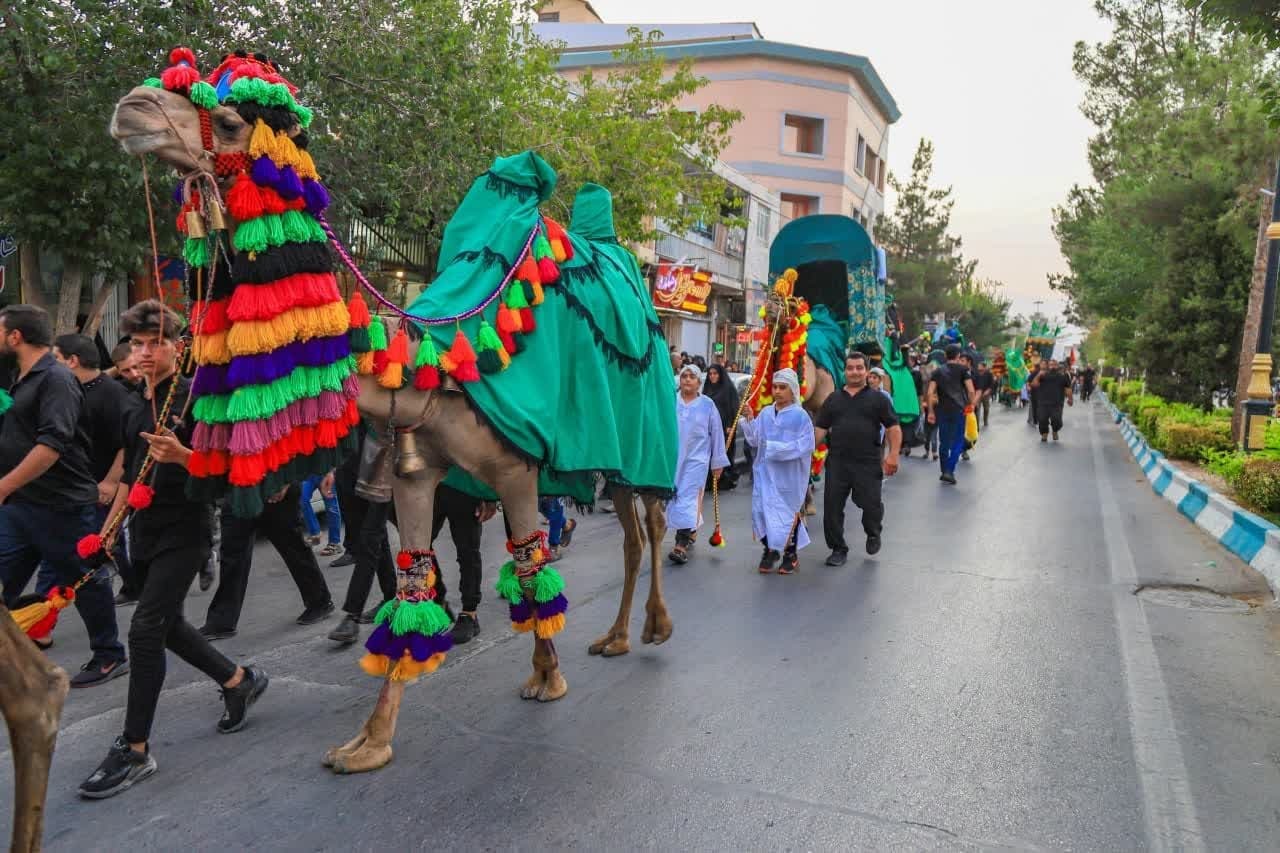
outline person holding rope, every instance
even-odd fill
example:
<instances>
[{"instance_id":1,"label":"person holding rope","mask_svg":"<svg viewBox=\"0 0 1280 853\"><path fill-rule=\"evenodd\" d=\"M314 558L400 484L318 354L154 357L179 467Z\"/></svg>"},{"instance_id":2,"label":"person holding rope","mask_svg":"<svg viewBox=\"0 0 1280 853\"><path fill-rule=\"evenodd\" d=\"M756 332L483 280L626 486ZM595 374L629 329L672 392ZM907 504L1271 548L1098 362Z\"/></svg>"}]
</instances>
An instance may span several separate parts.
<instances>
[{"instance_id":1,"label":"person holding rope","mask_svg":"<svg viewBox=\"0 0 1280 853\"><path fill-rule=\"evenodd\" d=\"M702 521L702 505L708 469L717 477L730 464L725 449L725 432L720 412L715 402L703 393L703 374L697 366L691 364L683 367L679 374L676 408L679 436L679 447L675 483L675 495L667 509L668 525L676 530L674 547L669 557L672 563L686 564Z\"/></svg>"},{"instance_id":2,"label":"person holding rope","mask_svg":"<svg viewBox=\"0 0 1280 853\"><path fill-rule=\"evenodd\" d=\"M219 733L237 732L245 725L248 709L266 689L269 677L260 668L239 666L216 650L183 616L183 602L199 568L207 563L212 545L212 505L190 501L186 495L193 422L187 410L191 381L178 373L177 337L181 327L179 316L156 300L145 300L121 315L121 331L129 336L147 386L148 401L134 408L126 428L124 474L102 535L107 539L114 528L111 521L124 513L127 505L142 505L130 520L135 574L140 585L139 598L129 632L129 649L132 660L123 732L113 742L102 762L79 787L80 796L97 800L118 794L153 774L157 765L149 750L149 740L166 672L166 648L220 684L225 711L216 726ZM129 499L135 485L147 495L147 500ZM151 478L143 473L154 463Z\"/></svg>"},{"instance_id":3,"label":"person holding rope","mask_svg":"<svg viewBox=\"0 0 1280 853\"><path fill-rule=\"evenodd\" d=\"M810 471L811 459L815 447L813 423L798 403L800 397L799 380L795 370L788 368L774 372L772 379L773 404L763 409L758 417L752 418L747 411L741 416L744 440L755 449L752 483L752 521L754 535L761 540L764 550L759 566L760 573L792 574L798 568L798 550L807 546L810 540L802 518Z\"/></svg>"}]
</instances>

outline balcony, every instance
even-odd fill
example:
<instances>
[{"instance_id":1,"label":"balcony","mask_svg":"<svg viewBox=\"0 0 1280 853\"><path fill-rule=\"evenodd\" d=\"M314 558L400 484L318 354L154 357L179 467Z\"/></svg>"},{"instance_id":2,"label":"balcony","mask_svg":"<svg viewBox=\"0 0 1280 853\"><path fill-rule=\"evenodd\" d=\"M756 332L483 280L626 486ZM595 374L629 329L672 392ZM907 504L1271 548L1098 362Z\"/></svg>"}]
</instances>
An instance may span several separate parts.
<instances>
[{"instance_id":1,"label":"balcony","mask_svg":"<svg viewBox=\"0 0 1280 853\"><path fill-rule=\"evenodd\" d=\"M708 232L690 231L686 237L676 236L661 229L654 248L659 255L677 262L684 261L713 273L718 284L726 285L731 284L741 286L744 266L742 254L745 240L745 230L740 228L728 229L716 224Z\"/></svg>"}]
</instances>

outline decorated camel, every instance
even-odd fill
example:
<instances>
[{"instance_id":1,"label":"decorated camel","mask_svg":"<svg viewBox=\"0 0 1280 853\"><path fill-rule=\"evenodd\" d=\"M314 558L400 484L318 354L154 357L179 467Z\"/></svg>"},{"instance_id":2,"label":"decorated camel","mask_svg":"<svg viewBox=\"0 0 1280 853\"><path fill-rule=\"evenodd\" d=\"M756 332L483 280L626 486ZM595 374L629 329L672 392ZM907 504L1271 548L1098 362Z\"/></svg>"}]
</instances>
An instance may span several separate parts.
<instances>
[{"instance_id":1,"label":"decorated camel","mask_svg":"<svg viewBox=\"0 0 1280 853\"><path fill-rule=\"evenodd\" d=\"M617 619L588 650L608 657L629 652L630 610L646 539L650 542L652 575L641 641L662 644L673 632L663 597L659 545L665 533L664 499L672 492L676 454L674 387L659 326L634 257L614 238L611 195L602 187L587 184L577 194L568 231L538 211L555 188L556 174L533 152L499 159L472 186L444 232L436 278L407 310L367 288L378 303L372 313L360 292L344 301L338 289L330 246L366 286L323 218L328 196L306 146L311 113L297 101L295 88L263 55L229 54L209 75L201 75L189 50L177 49L163 73L131 91L118 102L110 131L129 154L153 154L182 174L178 227L186 236L196 427L190 472L199 495L225 501L233 513L254 514L280 486L329 469L352 447L361 415L388 447L367 475L391 481L402 545L398 597L380 610L361 667L384 680L375 708L355 739L324 754L324 763L340 774L375 769L387 763L405 682L438 668L449 648L450 616L435 598L436 559L430 548L435 487L454 465L497 492L514 537L498 582L516 630L534 633L533 672L520 688L521 697L551 702L567 693L553 638L563 627L567 605L560 576L550 565L536 510L539 493L592 501L596 476L606 477L624 533L624 585Z\"/></svg>"}]
</instances>

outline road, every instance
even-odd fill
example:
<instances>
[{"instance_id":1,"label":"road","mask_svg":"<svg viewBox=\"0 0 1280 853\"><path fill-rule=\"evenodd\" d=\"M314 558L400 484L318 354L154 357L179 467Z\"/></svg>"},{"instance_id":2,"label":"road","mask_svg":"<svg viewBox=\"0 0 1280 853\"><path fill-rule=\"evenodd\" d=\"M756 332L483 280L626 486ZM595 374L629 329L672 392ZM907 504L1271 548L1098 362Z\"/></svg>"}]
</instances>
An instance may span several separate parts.
<instances>
[{"instance_id":1,"label":"road","mask_svg":"<svg viewBox=\"0 0 1280 853\"><path fill-rule=\"evenodd\" d=\"M941 486L934 464L910 458L886 488L888 516L882 553L864 559L853 514L849 565L829 570L820 540L804 552L797 576L758 576L748 524L749 493L725 496L727 548L700 548L688 566L667 569L667 593L676 633L661 647L641 646L636 615L631 655L607 660L587 656L586 646L614 618L620 581L618 529L609 514L586 516L563 568L574 607L559 647L571 693L550 706L519 701L515 690L529 670L530 640L510 633L486 578L481 637L407 692L392 765L375 774L337 778L320 766L321 752L353 734L370 709L378 683L360 673L355 649L335 650L324 638L332 623L304 628L291 623L301 606L278 557L261 543L241 634L221 646L237 659L265 665L273 681L244 731L227 737L213 731L221 709L215 686L174 660L152 741L160 772L113 801L81 802L74 791L122 726L125 678L69 697L48 799L48 850L308 850L495 849L884 850L888 849L1273 850L1280 846L1279 616L1262 580L1152 494L1099 403L1068 410L1063 442L1041 446L1019 413L998 409L956 488ZM61 625L53 657L70 669L83 661L86 646L77 616ZM500 524L485 531L486 570L492 577L503 555ZM0 771L0 802L8 803L13 779L7 755ZM348 569L327 569L335 597L345 588ZM202 616L209 595L192 592L188 611ZM440 547L448 576L457 582L449 544ZM1198 585L1223 595L1184 593L1178 585Z\"/></svg>"}]
</instances>

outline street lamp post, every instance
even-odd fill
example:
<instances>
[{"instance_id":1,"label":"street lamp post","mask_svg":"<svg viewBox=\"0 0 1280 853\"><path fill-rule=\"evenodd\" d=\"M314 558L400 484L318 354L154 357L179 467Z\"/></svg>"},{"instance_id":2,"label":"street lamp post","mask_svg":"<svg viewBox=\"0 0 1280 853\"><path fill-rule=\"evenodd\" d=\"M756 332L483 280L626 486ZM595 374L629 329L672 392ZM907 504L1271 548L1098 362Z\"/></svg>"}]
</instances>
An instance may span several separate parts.
<instances>
[{"instance_id":1,"label":"street lamp post","mask_svg":"<svg viewBox=\"0 0 1280 853\"><path fill-rule=\"evenodd\" d=\"M1262 449L1265 445L1265 435L1274 407L1271 379L1273 363L1271 355L1277 276L1280 271L1280 165L1278 163L1273 197L1272 222L1265 231L1269 242L1258 341L1251 367L1251 377L1247 390L1248 398L1244 406L1243 446L1246 452Z\"/></svg>"}]
</instances>

